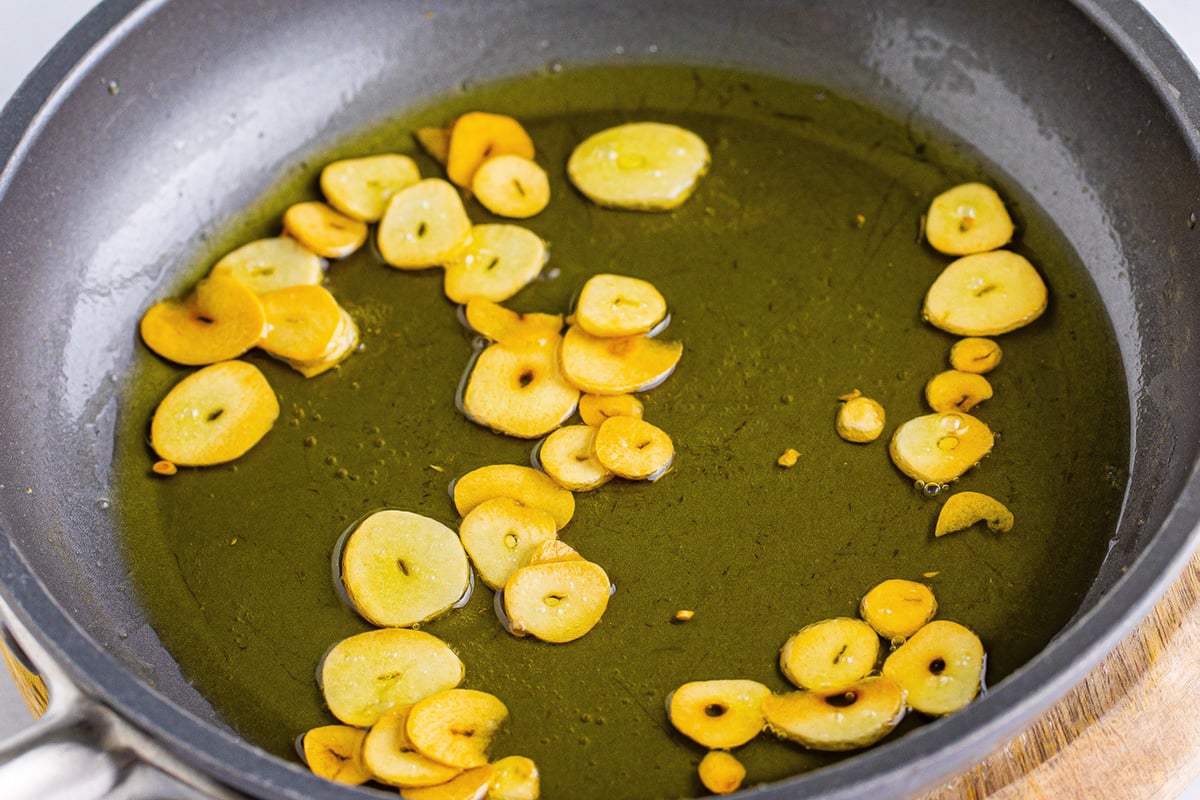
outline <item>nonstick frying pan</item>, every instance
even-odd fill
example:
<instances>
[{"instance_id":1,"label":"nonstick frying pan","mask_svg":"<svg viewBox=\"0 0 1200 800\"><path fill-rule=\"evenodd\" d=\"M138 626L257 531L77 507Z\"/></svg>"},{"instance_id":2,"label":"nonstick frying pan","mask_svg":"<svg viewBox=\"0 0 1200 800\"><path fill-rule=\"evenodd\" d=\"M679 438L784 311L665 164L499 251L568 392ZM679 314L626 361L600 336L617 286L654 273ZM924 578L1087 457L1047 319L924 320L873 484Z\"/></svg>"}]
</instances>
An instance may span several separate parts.
<instances>
[{"instance_id":1,"label":"nonstick frying pan","mask_svg":"<svg viewBox=\"0 0 1200 800\"><path fill-rule=\"evenodd\" d=\"M43 757L99 750L69 769L43 767L46 778L84 778L120 797L236 791L259 797L367 797L370 791L332 786L240 739L216 717L159 643L129 587L108 505L116 408L137 318L199 238L220 229L307 154L423 99L471 82L529 73L556 61L567 66L622 61L729 65L830 87L943 137L965 141L1014 180L1048 213L1086 264L1115 326L1126 374L1134 427L1129 487L1113 546L1076 618L1041 654L964 711L835 766L746 793L747 797L907 796L978 760L1033 719L1086 673L1145 613L1192 553L1200 512L1200 353L1196 341L1200 312L1200 81L1172 44L1136 4L1119 0L969 2L840 0L836 2L450 2L271 0L108 0L91 13L38 68L0 117L0 392L0 586L13 643L51 681L51 720L5 749L7 777Z\"/></svg>"}]
</instances>

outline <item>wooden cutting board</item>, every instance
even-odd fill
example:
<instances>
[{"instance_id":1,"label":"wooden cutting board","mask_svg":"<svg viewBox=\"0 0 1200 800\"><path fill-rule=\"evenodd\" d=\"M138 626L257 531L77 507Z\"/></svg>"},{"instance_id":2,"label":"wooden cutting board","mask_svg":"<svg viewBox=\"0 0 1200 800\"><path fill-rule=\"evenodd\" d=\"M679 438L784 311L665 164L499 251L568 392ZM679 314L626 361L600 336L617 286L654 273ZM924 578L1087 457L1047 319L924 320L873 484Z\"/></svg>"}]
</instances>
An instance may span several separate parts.
<instances>
[{"instance_id":1,"label":"wooden cutting board","mask_svg":"<svg viewBox=\"0 0 1200 800\"><path fill-rule=\"evenodd\" d=\"M977 766L921 799L926 800L1135 800L1174 800L1200 773L1200 620L1200 557L1198 553L1148 617L1087 678L1034 725Z\"/></svg>"},{"instance_id":2,"label":"wooden cutting board","mask_svg":"<svg viewBox=\"0 0 1200 800\"><path fill-rule=\"evenodd\" d=\"M927 795L920 800L1174 800L1200 773L1200 672L1200 557L1198 553L1145 621L1077 687L1031 727L975 767ZM0 644L0 650L33 715L39 717L46 707L46 692L42 680L16 661Z\"/></svg>"}]
</instances>

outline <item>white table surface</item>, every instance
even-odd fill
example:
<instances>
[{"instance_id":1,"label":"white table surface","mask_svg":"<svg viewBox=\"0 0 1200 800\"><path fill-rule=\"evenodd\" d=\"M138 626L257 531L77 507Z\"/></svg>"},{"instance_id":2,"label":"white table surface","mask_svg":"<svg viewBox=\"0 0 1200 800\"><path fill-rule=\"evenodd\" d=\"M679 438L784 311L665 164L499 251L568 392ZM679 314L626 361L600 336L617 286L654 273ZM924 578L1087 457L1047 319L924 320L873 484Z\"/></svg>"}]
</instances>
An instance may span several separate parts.
<instances>
[{"instance_id":1,"label":"white table surface","mask_svg":"<svg viewBox=\"0 0 1200 800\"><path fill-rule=\"evenodd\" d=\"M0 89L0 104L6 101L23 79L61 36L95 4L95 0L0 0ZM1158 20L1195 64L1200 64L1200 0L1141 0L1143 4ZM14 687L4 674L0 674L0 740L30 724L28 713ZM1179 800L1200 800L1200 779L1180 796Z\"/></svg>"}]
</instances>

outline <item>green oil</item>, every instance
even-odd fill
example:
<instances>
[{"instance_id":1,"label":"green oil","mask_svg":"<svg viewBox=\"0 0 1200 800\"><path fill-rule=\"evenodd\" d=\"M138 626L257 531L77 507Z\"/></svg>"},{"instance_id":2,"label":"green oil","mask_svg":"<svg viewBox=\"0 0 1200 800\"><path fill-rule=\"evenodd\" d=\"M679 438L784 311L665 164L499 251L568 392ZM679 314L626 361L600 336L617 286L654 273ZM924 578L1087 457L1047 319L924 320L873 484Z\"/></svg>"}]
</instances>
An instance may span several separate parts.
<instances>
[{"instance_id":1,"label":"green oil","mask_svg":"<svg viewBox=\"0 0 1200 800\"><path fill-rule=\"evenodd\" d=\"M835 615L855 615L860 596L880 580L899 577L927 581L938 596L940 615L977 630L988 651L988 682L993 685L1036 654L1076 611L1107 549L1127 476L1128 407L1115 337L1083 266L1039 209L959 144L939 141L818 88L718 70L643 68L568 70L467 90L313 156L180 275L180 287L200 276L221 250L276 231L289 203L315 196L318 167L335 157L392 151L413 153L428 177L442 172L412 144L411 130L475 108L511 113L526 123L552 181L552 205L525 224L550 243L549 273L510 302L516 310L565 311L587 276L604 271L638 276L655 283L670 303L672 322L664 335L685 343L677 373L645 396L646 417L674 437L675 469L655 484L614 482L577 498L578 513L560 537L606 568L617 590L600 625L579 641L559 646L509 636L492 613L492 593L480 584L467 606L425 626L453 646L468 667L465 685L497 694L511 709L511 721L494 752L535 758L546 798L677 797L702 793L694 768L704 750L670 729L663 704L670 690L689 680L739 677L787 690L776 663L781 643L802 625ZM346 525L381 506L412 510L456 526L447 487L456 476L485 464L529 462L531 443L497 436L463 419L453 397L473 344L441 290L441 273L392 271L368 248L328 269L328 286L359 322L364 347L336 371L308 381L258 352L250 355L280 395L282 416L266 439L235 464L153 478L145 430L159 398L186 372L140 352L124 400L117 449L118 500L131 576L157 632L188 678L244 738L288 759L297 733L329 721L313 673L328 646L369 627L340 601L331 579L331 551ZM990 181L1006 196L1019 229L1014 247L1038 265L1051 291L1050 308L1037 323L1002 337L1003 363L990 377L996 394L975 412L999 435L994 452L954 487L989 493L1013 509L1017 525L1003 536L978 528L934 541L932 530L940 500L928 498L890 464L885 439L897 423L923 413L923 383L946 366L952 338L920 321L923 292L949 260L919 242L919 220L932 195L970 178ZM671 213L620 212L593 207L567 184L563 169L571 148L592 132L633 119L678 123L703 136L712 150L713 166L690 201ZM751 783L773 781L829 763L835 758L762 737L738 751ZM885 438L870 445L848 445L833 432L838 395L856 388L883 403L890 422ZM802 453L794 469L780 469L774 461L789 446ZM474 222L494 221L479 205L467 202ZM696 612L691 622L672 622L681 608Z\"/></svg>"}]
</instances>

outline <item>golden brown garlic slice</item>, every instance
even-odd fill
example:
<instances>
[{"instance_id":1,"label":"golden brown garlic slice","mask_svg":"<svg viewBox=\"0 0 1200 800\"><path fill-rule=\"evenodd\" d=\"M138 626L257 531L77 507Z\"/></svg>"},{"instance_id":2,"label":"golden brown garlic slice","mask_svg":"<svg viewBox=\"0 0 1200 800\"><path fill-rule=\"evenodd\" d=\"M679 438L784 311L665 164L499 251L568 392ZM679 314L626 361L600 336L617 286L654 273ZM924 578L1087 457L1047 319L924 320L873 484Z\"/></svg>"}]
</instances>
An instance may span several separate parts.
<instances>
[{"instance_id":1,"label":"golden brown garlic slice","mask_svg":"<svg viewBox=\"0 0 1200 800\"><path fill-rule=\"evenodd\" d=\"M476 332L491 341L515 347L540 347L558 343L563 324L563 318L561 314L531 313L519 313L506 308L493 301L474 296L465 303L464 312L467 323Z\"/></svg>"},{"instance_id":2,"label":"golden brown garlic slice","mask_svg":"<svg viewBox=\"0 0 1200 800\"><path fill-rule=\"evenodd\" d=\"M880 740L894 729L905 714L905 693L897 682L887 676L870 676L840 690L818 691L801 690L782 695L771 695L763 701L763 711L768 729L777 735L811 749L826 751L842 751L866 747Z\"/></svg>"},{"instance_id":3,"label":"golden brown garlic slice","mask_svg":"<svg viewBox=\"0 0 1200 800\"><path fill-rule=\"evenodd\" d=\"M434 786L420 787L401 787L399 796L405 800L486 800L495 769L488 763L481 766L466 770L448 782Z\"/></svg>"},{"instance_id":4,"label":"golden brown garlic slice","mask_svg":"<svg viewBox=\"0 0 1200 800\"><path fill-rule=\"evenodd\" d=\"M514 437L530 439L542 437L562 424L575 412L580 394L579 390L565 380L556 357L558 339L556 335L543 346L519 347L496 343L480 352L471 366L462 396L462 409L469 419L492 430Z\"/></svg>"},{"instance_id":5,"label":"golden brown garlic slice","mask_svg":"<svg viewBox=\"0 0 1200 800\"><path fill-rule=\"evenodd\" d=\"M710 791L718 795L730 794L740 787L746 776L746 769L736 757L724 750L711 750L702 758L698 768L698 774L703 785Z\"/></svg>"},{"instance_id":6,"label":"golden brown garlic slice","mask_svg":"<svg viewBox=\"0 0 1200 800\"><path fill-rule=\"evenodd\" d=\"M425 152L438 163L445 166L449 154L450 132L449 128L423 127L414 130L414 137Z\"/></svg>"},{"instance_id":7,"label":"golden brown garlic slice","mask_svg":"<svg viewBox=\"0 0 1200 800\"><path fill-rule=\"evenodd\" d=\"M497 497L480 503L465 515L460 525L459 535L464 547L481 578L492 589L502 588L515 570L527 563L530 555L541 543L556 538L556 526L553 517L547 512L506 497Z\"/></svg>"},{"instance_id":8,"label":"golden brown garlic slice","mask_svg":"<svg viewBox=\"0 0 1200 800\"><path fill-rule=\"evenodd\" d=\"M239 281L225 276L213 276L199 282L190 294L182 301L171 300L159 302L146 311L140 322L140 335L147 346L160 356L176 363L192 366L205 365L236 358L255 346L263 335L266 323L263 307L255 292Z\"/></svg>"},{"instance_id":9,"label":"golden brown garlic slice","mask_svg":"<svg viewBox=\"0 0 1200 800\"><path fill-rule=\"evenodd\" d=\"M939 513L935 530L935 536L939 537L967 529L979 522L985 522L991 531L999 533L1006 532L1012 529L1014 522L1014 515L1003 503L987 495L977 492L968 491L957 493L948 498Z\"/></svg>"},{"instance_id":10,"label":"golden brown garlic slice","mask_svg":"<svg viewBox=\"0 0 1200 800\"><path fill-rule=\"evenodd\" d=\"M577 325L570 325L564 335L560 348L560 357L563 373L567 380L584 392L603 395L614 395L645 391L661 383L672 373L681 358L683 347L681 342L668 342L642 335L614 338L593 337Z\"/></svg>"},{"instance_id":11,"label":"golden brown garlic slice","mask_svg":"<svg viewBox=\"0 0 1200 800\"><path fill-rule=\"evenodd\" d=\"M360 755L366 732L359 728L346 725L326 725L309 730L301 738L300 744L303 760L313 773L328 780L349 785L361 785L372 779L372 775L365 766Z\"/></svg>"},{"instance_id":12,"label":"golden brown garlic slice","mask_svg":"<svg viewBox=\"0 0 1200 800\"><path fill-rule=\"evenodd\" d=\"M609 274L600 274L592 277L584 284L576 304L575 315L576 324L592 336L604 338L621 337L648 333L665 319L667 311L666 301L658 290L649 282L628 276Z\"/></svg>"},{"instance_id":13,"label":"golden brown garlic slice","mask_svg":"<svg viewBox=\"0 0 1200 800\"><path fill-rule=\"evenodd\" d=\"M958 371L980 374L986 374L998 366L1002 357L1002 351L998 343L991 339L979 337L968 337L958 340L951 348L949 358L951 366Z\"/></svg>"},{"instance_id":14,"label":"golden brown garlic slice","mask_svg":"<svg viewBox=\"0 0 1200 800\"><path fill-rule=\"evenodd\" d=\"M481 467L465 474L455 481L453 487L453 499L458 513L464 516L480 503L495 497L507 497L515 499L525 505L545 510L554 517L558 530L562 530L572 518L575 510L574 494L558 485L546 474L527 466L507 464L500 464Z\"/></svg>"},{"instance_id":15,"label":"golden brown garlic slice","mask_svg":"<svg viewBox=\"0 0 1200 800\"><path fill-rule=\"evenodd\" d=\"M550 643L566 643L584 636L601 620L613 590L606 572L598 564L582 559L569 558L527 565L516 570L504 586L503 602L511 633L518 636L529 635Z\"/></svg>"},{"instance_id":16,"label":"golden brown garlic slice","mask_svg":"<svg viewBox=\"0 0 1200 800\"><path fill-rule=\"evenodd\" d=\"M586 425L597 428L610 417L617 416L629 416L639 418L644 417L644 407L641 401L635 396L631 394L607 395L598 395L585 393L580 398L579 409L580 417Z\"/></svg>"},{"instance_id":17,"label":"golden brown garlic slice","mask_svg":"<svg viewBox=\"0 0 1200 800\"><path fill-rule=\"evenodd\" d=\"M558 561L583 560L583 556L569 545L559 539L555 539L542 542L536 546L530 554L527 565L534 565Z\"/></svg>"},{"instance_id":18,"label":"golden brown garlic slice","mask_svg":"<svg viewBox=\"0 0 1200 800\"><path fill-rule=\"evenodd\" d=\"M700 744L711 749L726 749L741 746L757 736L764 724L762 705L771 692L765 685L756 681L743 679L724 679L689 682L676 689L668 699L668 714L671 724L681 733Z\"/></svg>"},{"instance_id":19,"label":"golden brown garlic slice","mask_svg":"<svg viewBox=\"0 0 1200 800\"><path fill-rule=\"evenodd\" d=\"M316 201L296 203L289 207L282 218L285 231L313 253L326 258L340 259L348 256L357 250L366 240L368 232L367 225L360 220L346 215L324 203Z\"/></svg>"},{"instance_id":20,"label":"golden brown garlic slice","mask_svg":"<svg viewBox=\"0 0 1200 800\"><path fill-rule=\"evenodd\" d=\"M931 589L924 584L901 579L889 579L875 586L864 595L860 603L860 615L878 634L894 643L907 639L933 618L937 610L937 602Z\"/></svg>"},{"instance_id":21,"label":"golden brown garlic slice","mask_svg":"<svg viewBox=\"0 0 1200 800\"><path fill-rule=\"evenodd\" d=\"M612 473L630 480L655 480L665 474L673 462L675 453L674 446L669 436L659 428L637 417L619 416L609 418L595 432L593 451L597 462Z\"/></svg>"},{"instance_id":22,"label":"golden brown garlic slice","mask_svg":"<svg viewBox=\"0 0 1200 800\"><path fill-rule=\"evenodd\" d=\"M298 285L268 292L260 296L266 320L265 332L258 345L265 351L283 360L314 361L325 357L339 330L343 311L331 293L322 286Z\"/></svg>"},{"instance_id":23,"label":"golden brown garlic slice","mask_svg":"<svg viewBox=\"0 0 1200 800\"><path fill-rule=\"evenodd\" d=\"M521 124L515 119L509 116L485 112L474 111L463 114L451 125L446 162L447 177L456 185L465 188L470 187L477 170L490 158L502 155L514 155L527 160L533 160L535 153L533 142Z\"/></svg>"},{"instance_id":24,"label":"golden brown garlic slice","mask_svg":"<svg viewBox=\"0 0 1200 800\"><path fill-rule=\"evenodd\" d=\"M494 772L487 795L488 800L537 800L540 796L540 773L535 762L528 757L515 755L498 759L492 762Z\"/></svg>"},{"instance_id":25,"label":"golden brown garlic slice","mask_svg":"<svg viewBox=\"0 0 1200 800\"><path fill-rule=\"evenodd\" d=\"M608 482L613 476L613 472L598 460L595 450L596 429L586 425L569 425L555 430L544 439L537 450L538 462L543 470L561 486L574 492L590 491Z\"/></svg>"},{"instance_id":26,"label":"golden brown garlic slice","mask_svg":"<svg viewBox=\"0 0 1200 800\"><path fill-rule=\"evenodd\" d=\"M405 705L393 708L384 713L367 732L360 749L361 761L374 780L391 786L406 787L434 786L445 783L460 774L462 770L436 762L423 756L412 747L406 732L406 725L410 706Z\"/></svg>"},{"instance_id":27,"label":"golden brown garlic slice","mask_svg":"<svg viewBox=\"0 0 1200 800\"><path fill-rule=\"evenodd\" d=\"M926 401L934 412L969 411L981 402L991 398L994 394L991 385L986 378L979 374L954 370L948 370L937 374L926 383L925 390Z\"/></svg>"},{"instance_id":28,"label":"golden brown garlic slice","mask_svg":"<svg viewBox=\"0 0 1200 800\"><path fill-rule=\"evenodd\" d=\"M985 660L984 649L978 637L966 627L952 621L934 620L920 629L886 658L882 671L883 675L897 682L906 692L908 705L915 710L934 716L939 716L959 710L971 702L981 689Z\"/></svg>"},{"instance_id":29,"label":"golden brown garlic slice","mask_svg":"<svg viewBox=\"0 0 1200 800\"><path fill-rule=\"evenodd\" d=\"M311 378L320 375L338 365L352 354L358 346L359 334L357 326L349 313L341 309L337 328L324 354L317 359L311 360L286 359L287 364L307 378Z\"/></svg>"},{"instance_id":30,"label":"golden brown garlic slice","mask_svg":"<svg viewBox=\"0 0 1200 800\"><path fill-rule=\"evenodd\" d=\"M475 297L500 302L510 298L536 278L546 264L547 254L545 242L530 230L519 226L506 224L486 224L471 226L466 240L451 259L445 262L444 291L447 297L457 303L465 303Z\"/></svg>"}]
</instances>

